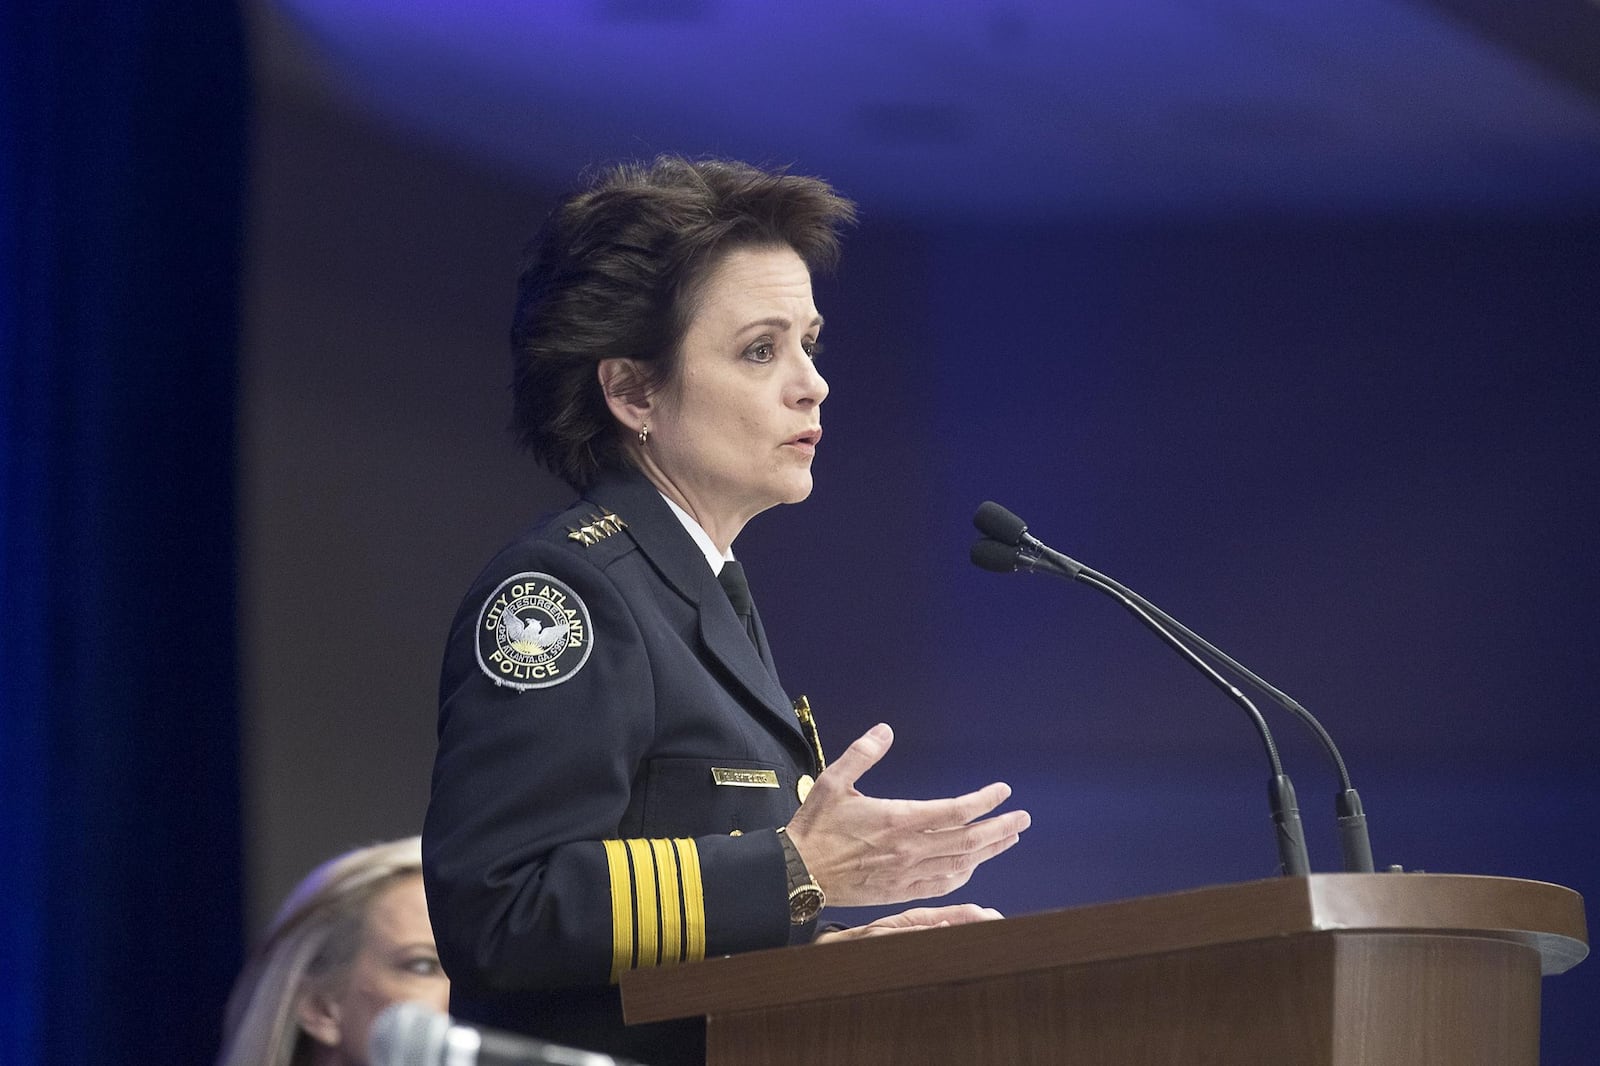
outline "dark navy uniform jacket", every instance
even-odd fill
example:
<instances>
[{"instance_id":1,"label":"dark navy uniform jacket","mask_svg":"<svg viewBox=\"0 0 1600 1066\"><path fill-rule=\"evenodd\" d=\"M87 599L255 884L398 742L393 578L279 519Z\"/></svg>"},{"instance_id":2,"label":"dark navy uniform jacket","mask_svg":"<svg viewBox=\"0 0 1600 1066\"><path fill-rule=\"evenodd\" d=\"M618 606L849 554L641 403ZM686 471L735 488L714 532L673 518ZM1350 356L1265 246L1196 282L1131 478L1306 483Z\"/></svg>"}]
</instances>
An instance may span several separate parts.
<instances>
[{"instance_id":1,"label":"dark navy uniform jacket","mask_svg":"<svg viewBox=\"0 0 1600 1066\"><path fill-rule=\"evenodd\" d=\"M444 967L452 982L452 1013L467 1021L656 1063L703 1062L703 1025L697 1022L623 1028L616 982L624 971L809 940L813 929L789 925L784 857L775 832L798 809L798 779L820 772L819 760L776 676L761 627L754 645L703 554L650 482L630 473L607 475L575 506L501 550L468 592L452 627L442 670L438 748L424 833L424 869L430 916Z\"/></svg>"}]
</instances>

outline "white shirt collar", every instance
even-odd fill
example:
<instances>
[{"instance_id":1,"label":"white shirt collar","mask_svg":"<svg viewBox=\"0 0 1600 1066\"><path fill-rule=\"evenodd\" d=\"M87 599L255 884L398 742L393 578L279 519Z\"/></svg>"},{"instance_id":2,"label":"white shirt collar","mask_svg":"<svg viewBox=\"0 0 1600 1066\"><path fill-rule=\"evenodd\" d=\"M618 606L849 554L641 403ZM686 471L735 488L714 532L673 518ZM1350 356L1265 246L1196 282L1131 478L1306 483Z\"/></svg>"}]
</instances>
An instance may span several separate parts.
<instances>
[{"instance_id":1,"label":"white shirt collar","mask_svg":"<svg viewBox=\"0 0 1600 1066\"><path fill-rule=\"evenodd\" d=\"M710 537L693 517L666 495L662 494L663 499L704 554L713 573L719 574L725 561L730 561L734 558L731 547L725 555L719 552Z\"/></svg>"}]
</instances>

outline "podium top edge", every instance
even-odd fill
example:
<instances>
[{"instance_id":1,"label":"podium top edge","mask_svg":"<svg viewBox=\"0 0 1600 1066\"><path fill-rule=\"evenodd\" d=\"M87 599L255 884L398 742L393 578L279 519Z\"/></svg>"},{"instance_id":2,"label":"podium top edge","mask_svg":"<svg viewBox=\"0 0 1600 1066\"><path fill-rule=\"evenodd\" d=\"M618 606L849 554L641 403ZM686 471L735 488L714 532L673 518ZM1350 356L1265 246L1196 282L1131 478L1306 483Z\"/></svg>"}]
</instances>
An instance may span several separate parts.
<instances>
[{"instance_id":1,"label":"podium top edge","mask_svg":"<svg viewBox=\"0 0 1600 1066\"><path fill-rule=\"evenodd\" d=\"M760 951L622 975L624 1014L630 1024L736 1009L754 1009L791 1001L994 976L1002 973L1087 964L1287 936L1365 933L1488 937L1521 941L1538 951L1543 974L1563 973L1588 955L1588 938L1582 896L1560 885L1515 878L1457 874L1383 873L1379 874L1321 874L1198 887L1170 893L1037 912L996 921L848 941Z\"/></svg>"}]
</instances>

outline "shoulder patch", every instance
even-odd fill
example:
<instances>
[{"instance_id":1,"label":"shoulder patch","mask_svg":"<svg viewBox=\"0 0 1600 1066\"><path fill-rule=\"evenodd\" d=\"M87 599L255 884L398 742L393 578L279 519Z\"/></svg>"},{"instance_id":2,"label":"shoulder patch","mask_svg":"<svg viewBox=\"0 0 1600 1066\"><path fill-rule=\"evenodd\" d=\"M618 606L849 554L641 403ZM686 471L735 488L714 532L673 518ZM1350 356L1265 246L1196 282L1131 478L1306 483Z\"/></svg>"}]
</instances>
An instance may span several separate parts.
<instances>
[{"instance_id":1,"label":"shoulder patch","mask_svg":"<svg viewBox=\"0 0 1600 1066\"><path fill-rule=\"evenodd\" d=\"M586 663L592 649L590 617L583 601L569 586L547 574L525 571L506 580L489 595L480 613L476 636L476 656L481 669L495 684L523 691L557 685L576 675Z\"/></svg>"}]
</instances>

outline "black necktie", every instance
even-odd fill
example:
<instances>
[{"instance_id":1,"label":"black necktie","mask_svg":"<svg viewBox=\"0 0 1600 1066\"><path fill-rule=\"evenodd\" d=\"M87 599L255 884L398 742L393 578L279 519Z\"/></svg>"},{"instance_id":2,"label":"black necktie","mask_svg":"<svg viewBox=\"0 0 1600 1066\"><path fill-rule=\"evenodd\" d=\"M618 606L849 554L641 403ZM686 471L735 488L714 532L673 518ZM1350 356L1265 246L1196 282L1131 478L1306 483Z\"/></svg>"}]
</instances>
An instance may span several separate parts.
<instances>
[{"instance_id":1,"label":"black necktie","mask_svg":"<svg viewBox=\"0 0 1600 1066\"><path fill-rule=\"evenodd\" d=\"M752 642L759 646L756 636L753 601L741 563L728 559L718 573L718 579Z\"/></svg>"}]
</instances>

